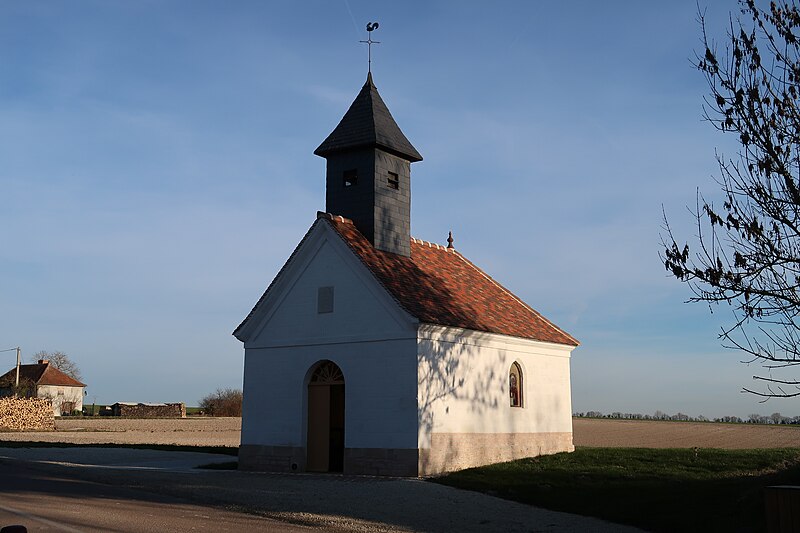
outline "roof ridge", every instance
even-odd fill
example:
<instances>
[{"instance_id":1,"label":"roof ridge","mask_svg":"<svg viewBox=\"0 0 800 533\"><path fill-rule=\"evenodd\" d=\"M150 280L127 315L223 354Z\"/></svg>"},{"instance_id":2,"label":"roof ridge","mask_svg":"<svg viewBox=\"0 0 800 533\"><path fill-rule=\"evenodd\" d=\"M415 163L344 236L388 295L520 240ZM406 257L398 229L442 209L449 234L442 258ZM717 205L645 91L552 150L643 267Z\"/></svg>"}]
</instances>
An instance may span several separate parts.
<instances>
[{"instance_id":1,"label":"roof ridge","mask_svg":"<svg viewBox=\"0 0 800 533\"><path fill-rule=\"evenodd\" d=\"M453 252L463 261L478 272L488 280L516 301L525 307L541 319L551 328L555 331L566 336L569 339L576 343L575 345L579 346L580 342L571 335L554 324L548 319L525 302L519 298L512 292L494 279L479 267L466 258L460 253L453 249Z\"/></svg>"},{"instance_id":2,"label":"roof ridge","mask_svg":"<svg viewBox=\"0 0 800 533\"><path fill-rule=\"evenodd\" d=\"M317 211L317 219L324 219L334 221L338 221L350 224L354 224L353 220L343 216L321 211ZM411 242L433 248L449 252L455 252L455 248L447 248L447 247L434 242L428 241L411 236L410 238Z\"/></svg>"},{"instance_id":3,"label":"roof ridge","mask_svg":"<svg viewBox=\"0 0 800 533\"><path fill-rule=\"evenodd\" d=\"M45 379L48 374L55 374L56 376L60 375L65 377L81 386L86 386L86 384L77 379L51 364L43 364L44 368L45 367L41 375L37 381L37 383ZM76 384L71 386L77 386Z\"/></svg>"},{"instance_id":4,"label":"roof ridge","mask_svg":"<svg viewBox=\"0 0 800 533\"><path fill-rule=\"evenodd\" d=\"M335 215L327 212L317 211L317 219L337 220L345 223L354 224L352 219L347 218L340 215Z\"/></svg>"},{"instance_id":5,"label":"roof ridge","mask_svg":"<svg viewBox=\"0 0 800 533\"><path fill-rule=\"evenodd\" d=\"M46 385L79 387L86 387L86 384L61 370L54 365L50 364L32 363L20 364L20 381L28 381L37 385ZM16 366L0 376L0 388L11 382L15 382L15 376Z\"/></svg>"},{"instance_id":6,"label":"roof ridge","mask_svg":"<svg viewBox=\"0 0 800 533\"><path fill-rule=\"evenodd\" d=\"M411 239L412 243L418 244L432 248L449 252L455 252L455 248L448 248L440 244L416 238L412 236Z\"/></svg>"}]
</instances>

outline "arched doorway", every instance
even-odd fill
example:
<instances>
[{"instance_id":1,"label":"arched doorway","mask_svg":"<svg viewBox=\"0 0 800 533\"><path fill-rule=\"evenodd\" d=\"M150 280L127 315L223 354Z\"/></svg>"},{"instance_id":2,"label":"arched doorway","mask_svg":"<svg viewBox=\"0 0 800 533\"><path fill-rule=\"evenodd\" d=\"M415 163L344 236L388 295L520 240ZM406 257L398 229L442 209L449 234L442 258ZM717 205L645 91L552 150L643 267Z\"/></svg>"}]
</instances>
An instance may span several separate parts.
<instances>
[{"instance_id":1,"label":"arched doorway","mask_svg":"<svg viewBox=\"0 0 800 533\"><path fill-rule=\"evenodd\" d=\"M313 371L308 385L307 448L307 470L317 472L343 472L344 452L345 409L345 382L341 369L334 363L326 360L319 363Z\"/></svg>"}]
</instances>

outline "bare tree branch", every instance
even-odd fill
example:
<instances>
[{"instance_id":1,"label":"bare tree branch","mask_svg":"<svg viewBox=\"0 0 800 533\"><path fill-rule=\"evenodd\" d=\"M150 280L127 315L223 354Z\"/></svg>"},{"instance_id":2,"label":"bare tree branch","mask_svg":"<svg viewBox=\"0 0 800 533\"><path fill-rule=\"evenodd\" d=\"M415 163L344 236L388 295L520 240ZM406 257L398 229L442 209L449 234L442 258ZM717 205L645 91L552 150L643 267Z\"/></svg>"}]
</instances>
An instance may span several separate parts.
<instances>
[{"instance_id":1,"label":"bare tree branch","mask_svg":"<svg viewBox=\"0 0 800 533\"><path fill-rule=\"evenodd\" d=\"M724 50L720 50L708 35L704 11L698 14L703 44L702 52L696 54L695 66L706 78L710 93L704 97L703 118L719 131L736 136L741 148L734 160L717 153L719 175L715 180L723 194L722 207L706 200L698 189L696 208L691 212L697 232L695 243L678 243L664 214L662 261L669 274L689 285L693 295L688 302L703 302L712 307L721 303L729 304L734 314L732 323L720 331L723 346L744 352L767 369L788 369L800 363L800 169L800 11L792 2L774 2L762 9L752 0L740 0L740 15L730 18ZM761 397L792 397L800 394L781 389L779 385L795 385L795 381L758 378L766 383L766 391L743 390Z\"/></svg>"},{"instance_id":2,"label":"bare tree branch","mask_svg":"<svg viewBox=\"0 0 800 533\"><path fill-rule=\"evenodd\" d=\"M59 351L49 352L45 351L41 351L31 356L32 363L41 360L47 360L49 364L56 368L62 372L79 381L82 379L81 373L76 363L70 359L66 353Z\"/></svg>"}]
</instances>

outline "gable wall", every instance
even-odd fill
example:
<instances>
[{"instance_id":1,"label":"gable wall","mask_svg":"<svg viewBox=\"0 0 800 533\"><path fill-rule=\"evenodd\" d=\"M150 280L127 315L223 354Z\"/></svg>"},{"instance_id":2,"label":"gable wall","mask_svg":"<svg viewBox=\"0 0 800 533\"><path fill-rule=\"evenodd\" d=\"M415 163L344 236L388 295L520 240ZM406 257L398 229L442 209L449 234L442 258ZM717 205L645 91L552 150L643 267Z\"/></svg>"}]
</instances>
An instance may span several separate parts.
<instances>
[{"instance_id":1,"label":"gable wall","mask_svg":"<svg viewBox=\"0 0 800 533\"><path fill-rule=\"evenodd\" d=\"M391 338L399 334L407 336L409 331L408 323L409 319L377 283L371 275L327 224L321 224L315 236L304 251L303 261L285 274L285 286L271 295L267 307L271 307L265 320L258 331L245 347L267 347L293 345L314 342L330 342L334 340L354 340L368 338ZM334 312L318 314L317 300L319 287L334 287Z\"/></svg>"},{"instance_id":2,"label":"gable wall","mask_svg":"<svg viewBox=\"0 0 800 533\"><path fill-rule=\"evenodd\" d=\"M341 368L345 377L345 447L349 450L394 449L416 450L417 436L416 369L416 324L396 304L327 224L320 224L314 231L264 302L254 319L261 322L245 341L244 396L240 461L246 469L289 470L294 463L302 471L305 463L307 388L311 367L321 360L331 360ZM317 294L320 286L334 286L334 312L321 314L317 312Z\"/></svg>"}]
</instances>

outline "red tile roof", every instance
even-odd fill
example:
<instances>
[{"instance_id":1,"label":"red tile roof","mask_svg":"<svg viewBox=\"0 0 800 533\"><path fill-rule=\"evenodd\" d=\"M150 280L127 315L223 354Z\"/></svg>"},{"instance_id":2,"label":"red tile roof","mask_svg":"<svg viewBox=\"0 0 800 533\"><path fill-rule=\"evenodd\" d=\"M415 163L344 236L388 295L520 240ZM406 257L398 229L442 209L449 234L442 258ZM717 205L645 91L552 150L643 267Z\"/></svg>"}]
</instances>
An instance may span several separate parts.
<instances>
[{"instance_id":1,"label":"red tile roof","mask_svg":"<svg viewBox=\"0 0 800 533\"><path fill-rule=\"evenodd\" d=\"M411 258L376 250L348 219L319 212L318 217L329 223L378 280L404 309L423 323L463 328L573 346L579 345L578 341L546 319L453 249L411 238Z\"/></svg>"},{"instance_id":2,"label":"red tile roof","mask_svg":"<svg viewBox=\"0 0 800 533\"><path fill-rule=\"evenodd\" d=\"M85 384L71 377L49 364L40 364L26 364L20 365L20 382L29 382L39 385L50 385L80 387L85 387ZM14 386L16 379L16 366L0 377L0 388L4 388Z\"/></svg>"}]
</instances>

